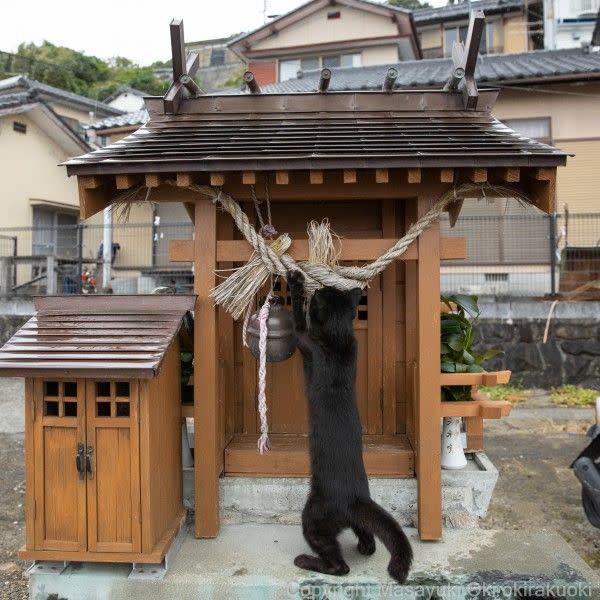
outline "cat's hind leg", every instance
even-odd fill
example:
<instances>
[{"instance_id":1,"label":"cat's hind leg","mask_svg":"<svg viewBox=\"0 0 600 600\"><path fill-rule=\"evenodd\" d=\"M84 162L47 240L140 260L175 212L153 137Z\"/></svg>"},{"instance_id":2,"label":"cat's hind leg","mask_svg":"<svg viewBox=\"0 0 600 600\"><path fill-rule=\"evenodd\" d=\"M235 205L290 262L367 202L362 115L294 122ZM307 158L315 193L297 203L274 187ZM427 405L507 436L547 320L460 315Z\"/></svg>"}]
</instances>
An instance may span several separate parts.
<instances>
[{"instance_id":1,"label":"cat's hind leg","mask_svg":"<svg viewBox=\"0 0 600 600\"><path fill-rule=\"evenodd\" d=\"M375 552L376 548L374 535L370 532L365 529L355 525L352 525L352 529L358 539L358 543L357 548L360 553L367 556L371 555Z\"/></svg>"},{"instance_id":2,"label":"cat's hind leg","mask_svg":"<svg viewBox=\"0 0 600 600\"><path fill-rule=\"evenodd\" d=\"M317 502L309 498L303 512L302 518L303 534L308 544L317 556L302 554L295 558L294 563L297 567L327 574L340 576L349 573L349 568L343 558L337 536L341 529L334 519L320 513Z\"/></svg>"}]
</instances>

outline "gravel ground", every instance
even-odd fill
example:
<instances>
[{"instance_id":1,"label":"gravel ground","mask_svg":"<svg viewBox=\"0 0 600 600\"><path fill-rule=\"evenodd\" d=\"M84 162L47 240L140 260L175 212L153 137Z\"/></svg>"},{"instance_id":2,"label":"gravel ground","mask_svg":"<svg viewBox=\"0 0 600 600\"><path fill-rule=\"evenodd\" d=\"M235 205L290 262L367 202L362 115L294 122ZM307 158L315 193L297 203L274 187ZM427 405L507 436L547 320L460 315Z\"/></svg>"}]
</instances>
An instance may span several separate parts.
<instances>
[{"instance_id":1,"label":"gravel ground","mask_svg":"<svg viewBox=\"0 0 600 600\"><path fill-rule=\"evenodd\" d=\"M500 474L487 517L481 523L481 527L492 529L523 529L552 528L560 534L590 566L600 570L600 531L589 524L584 514L581 502L581 487L569 466L586 444L585 432L591 423L592 413L590 409L581 408L548 410L523 408L514 410L510 418L489 422L486 426L485 446L487 455L498 469Z\"/></svg>"},{"instance_id":2,"label":"gravel ground","mask_svg":"<svg viewBox=\"0 0 600 600\"><path fill-rule=\"evenodd\" d=\"M600 533L587 523L580 502L580 486L567 466L585 445L584 433L591 419L591 411L584 409L553 409L539 402L535 406L515 409L510 417L501 421L490 421L486 426L486 451L501 473L488 515L481 523L483 528L514 529L550 528L557 530L593 568L600 568ZM27 599L27 581L23 573L26 565L17 559L16 551L24 542L24 490L22 400L23 389L20 380L0 380L0 527L0 598L8 600Z\"/></svg>"},{"instance_id":3,"label":"gravel ground","mask_svg":"<svg viewBox=\"0 0 600 600\"><path fill-rule=\"evenodd\" d=\"M22 433L0 433L0 587L0 599L20 600L28 598L27 587L27 581L24 575L25 564L17 559L16 552L24 542L24 481L23 448L24 437Z\"/></svg>"}]
</instances>

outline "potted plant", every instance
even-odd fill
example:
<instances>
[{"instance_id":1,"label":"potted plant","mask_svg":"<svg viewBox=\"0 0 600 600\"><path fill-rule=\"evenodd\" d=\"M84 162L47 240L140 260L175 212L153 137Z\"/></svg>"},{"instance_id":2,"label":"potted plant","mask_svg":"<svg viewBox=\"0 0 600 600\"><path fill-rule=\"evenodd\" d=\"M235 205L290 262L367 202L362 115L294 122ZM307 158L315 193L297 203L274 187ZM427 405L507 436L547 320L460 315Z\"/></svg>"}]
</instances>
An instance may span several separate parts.
<instances>
[{"instance_id":1,"label":"potted plant","mask_svg":"<svg viewBox=\"0 0 600 600\"><path fill-rule=\"evenodd\" d=\"M481 354L474 351L473 346L475 338L475 326L480 313L476 296L457 294L441 296L442 307L441 322L441 371L447 373L470 373L483 372L482 363L497 354L497 350L491 350ZM462 417L444 417L442 433L442 468L453 469L463 468L466 464L461 429ZM471 386L446 386L442 387L442 400L471 400Z\"/></svg>"}]
</instances>

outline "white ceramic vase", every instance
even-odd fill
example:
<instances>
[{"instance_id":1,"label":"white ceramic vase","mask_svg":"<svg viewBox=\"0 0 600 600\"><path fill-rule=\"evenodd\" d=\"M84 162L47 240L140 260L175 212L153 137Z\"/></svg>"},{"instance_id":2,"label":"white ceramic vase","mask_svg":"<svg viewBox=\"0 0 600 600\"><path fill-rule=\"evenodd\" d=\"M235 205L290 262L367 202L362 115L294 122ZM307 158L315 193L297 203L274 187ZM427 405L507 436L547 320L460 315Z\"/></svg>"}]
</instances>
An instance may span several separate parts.
<instances>
[{"instance_id":1,"label":"white ceramic vase","mask_svg":"<svg viewBox=\"0 0 600 600\"><path fill-rule=\"evenodd\" d=\"M468 464L464 453L463 442L461 432L461 423L462 419L459 417L444 417L443 422L441 445L441 465L443 469L462 469Z\"/></svg>"}]
</instances>

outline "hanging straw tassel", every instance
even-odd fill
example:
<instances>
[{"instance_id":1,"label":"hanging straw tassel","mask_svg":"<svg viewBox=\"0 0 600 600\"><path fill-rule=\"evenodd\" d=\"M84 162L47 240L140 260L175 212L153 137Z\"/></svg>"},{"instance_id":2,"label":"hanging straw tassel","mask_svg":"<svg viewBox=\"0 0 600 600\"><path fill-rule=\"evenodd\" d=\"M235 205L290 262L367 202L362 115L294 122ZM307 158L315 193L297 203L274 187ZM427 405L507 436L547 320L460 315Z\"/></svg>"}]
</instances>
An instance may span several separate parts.
<instances>
[{"instance_id":1,"label":"hanging straw tassel","mask_svg":"<svg viewBox=\"0 0 600 600\"><path fill-rule=\"evenodd\" d=\"M271 451L268 433L267 411L266 396L266 367L267 337L267 322L269 314L272 295L272 291L269 291L264 303L260 310L258 315L259 325L259 358L258 381L258 407L260 422L261 435L257 444L260 454Z\"/></svg>"},{"instance_id":2,"label":"hanging straw tassel","mask_svg":"<svg viewBox=\"0 0 600 600\"><path fill-rule=\"evenodd\" d=\"M247 263L236 270L213 290L211 294L216 304L223 306L232 316L236 320L243 314L247 307L271 274L270 270L266 265L259 254L255 253ZM280 256L285 253L292 243L289 234L283 234L268 245Z\"/></svg>"}]
</instances>

